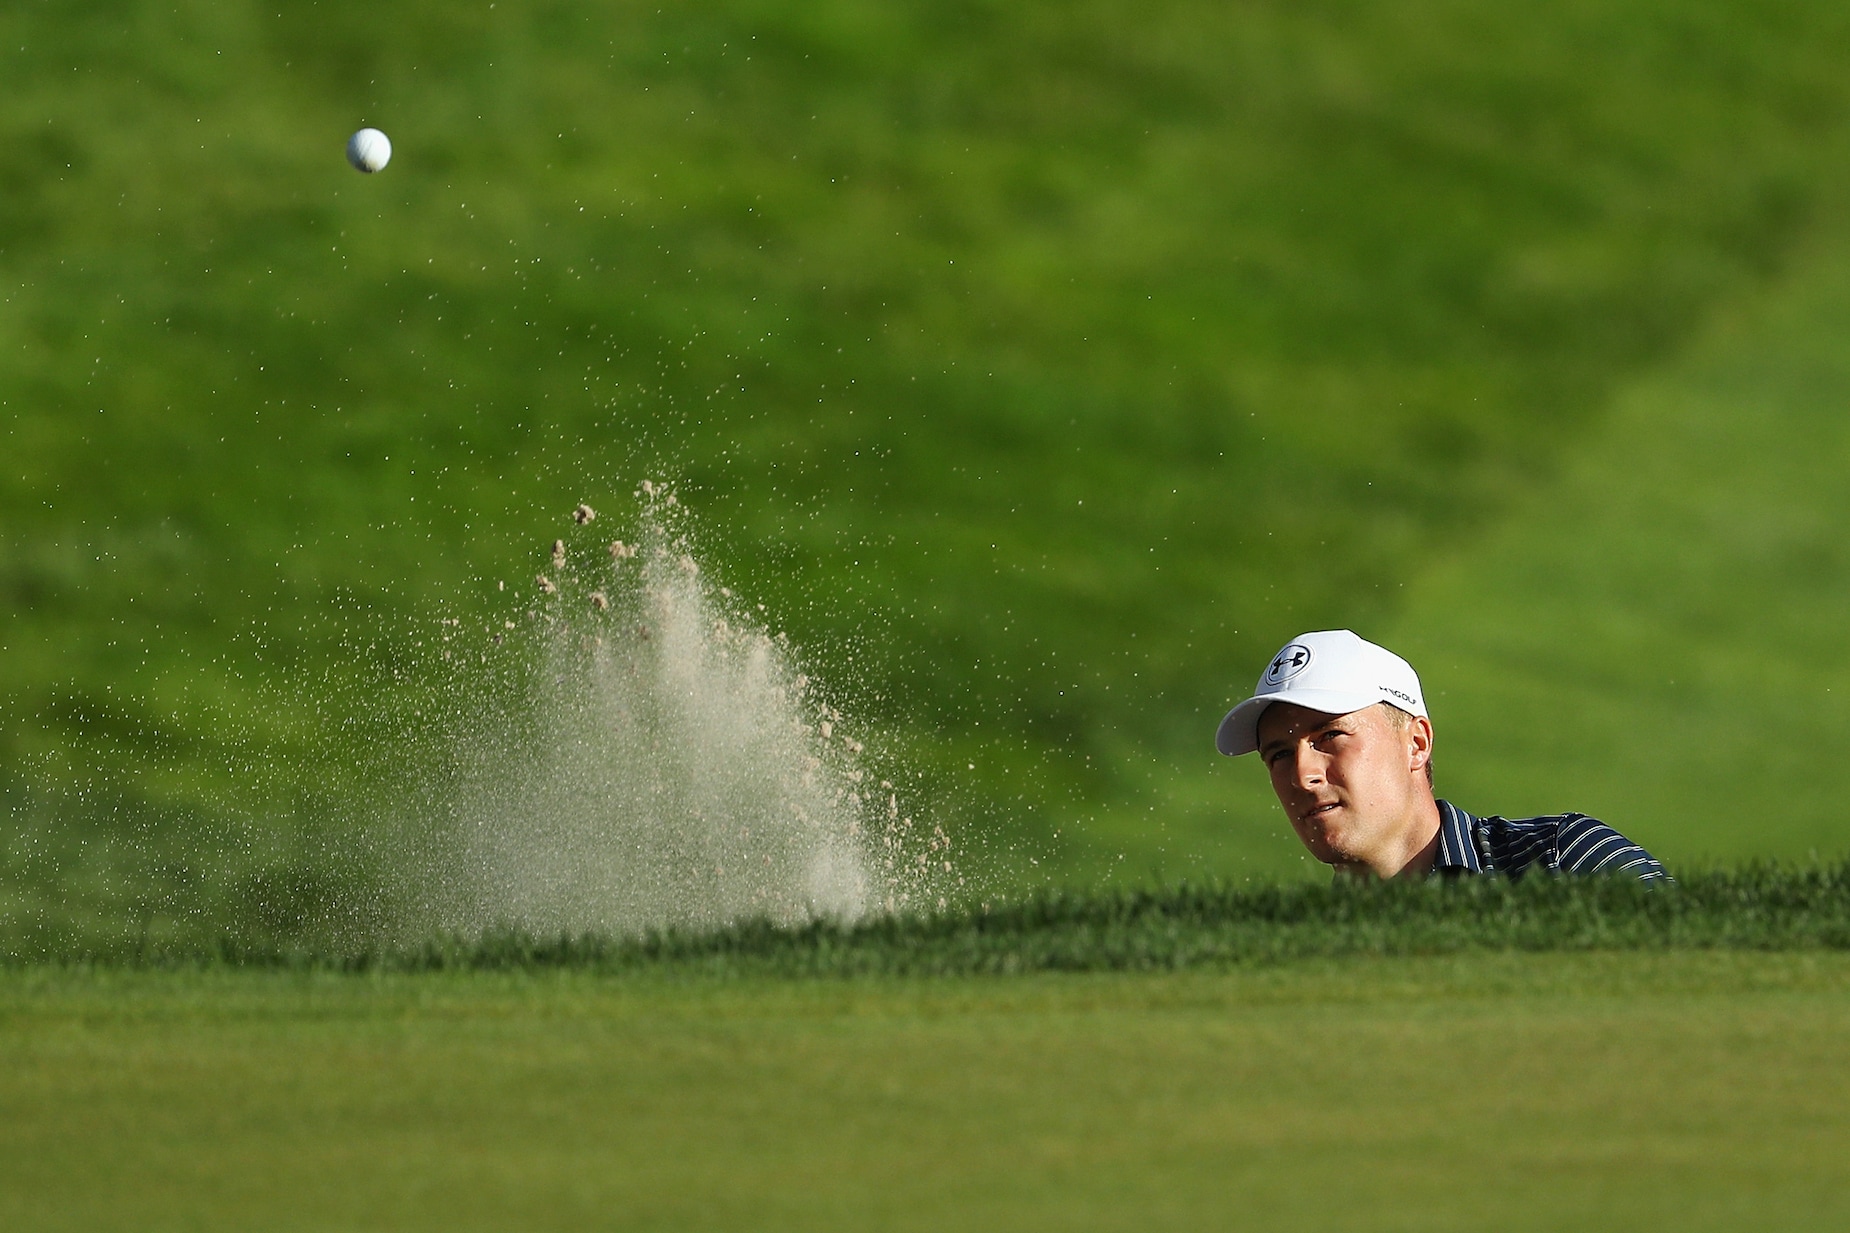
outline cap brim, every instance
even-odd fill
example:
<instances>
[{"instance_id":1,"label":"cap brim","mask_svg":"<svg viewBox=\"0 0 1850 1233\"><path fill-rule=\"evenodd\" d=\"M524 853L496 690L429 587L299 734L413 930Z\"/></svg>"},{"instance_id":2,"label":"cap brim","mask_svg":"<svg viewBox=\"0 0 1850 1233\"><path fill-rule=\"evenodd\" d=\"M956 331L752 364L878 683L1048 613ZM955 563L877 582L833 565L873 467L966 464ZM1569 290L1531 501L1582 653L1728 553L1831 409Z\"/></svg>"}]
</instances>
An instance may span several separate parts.
<instances>
[{"instance_id":1,"label":"cap brim","mask_svg":"<svg viewBox=\"0 0 1850 1233\"><path fill-rule=\"evenodd\" d=\"M1304 689L1283 691L1252 697L1237 705L1223 719L1216 733L1216 746L1221 755L1238 756L1257 751L1257 723L1264 711L1275 703L1289 703L1327 714L1340 715L1363 709L1382 700L1377 695L1342 691Z\"/></svg>"}]
</instances>

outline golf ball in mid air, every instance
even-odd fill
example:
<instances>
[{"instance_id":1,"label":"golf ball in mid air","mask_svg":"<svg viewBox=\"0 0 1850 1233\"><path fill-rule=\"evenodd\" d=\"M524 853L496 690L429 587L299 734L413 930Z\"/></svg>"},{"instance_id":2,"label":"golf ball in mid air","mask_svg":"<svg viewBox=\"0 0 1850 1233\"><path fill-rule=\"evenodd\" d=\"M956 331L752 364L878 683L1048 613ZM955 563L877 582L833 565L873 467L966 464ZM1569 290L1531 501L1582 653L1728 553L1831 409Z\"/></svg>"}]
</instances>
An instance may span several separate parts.
<instances>
[{"instance_id":1,"label":"golf ball in mid air","mask_svg":"<svg viewBox=\"0 0 1850 1233\"><path fill-rule=\"evenodd\" d=\"M346 147L347 158L354 168L364 173L374 173L384 168L390 160L392 151L390 139L380 130L368 127L360 129L351 136Z\"/></svg>"}]
</instances>

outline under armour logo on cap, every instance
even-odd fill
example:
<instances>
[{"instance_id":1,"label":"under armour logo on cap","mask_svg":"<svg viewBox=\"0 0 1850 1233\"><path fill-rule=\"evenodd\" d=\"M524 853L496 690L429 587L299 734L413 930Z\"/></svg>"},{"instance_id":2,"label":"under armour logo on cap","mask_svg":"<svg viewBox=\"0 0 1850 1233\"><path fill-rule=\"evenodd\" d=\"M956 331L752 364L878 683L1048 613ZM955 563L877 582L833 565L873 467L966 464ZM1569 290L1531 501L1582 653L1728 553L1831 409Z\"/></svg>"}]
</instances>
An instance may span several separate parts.
<instances>
[{"instance_id":1,"label":"under armour logo on cap","mask_svg":"<svg viewBox=\"0 0 1850 1233\"><path fill-rule=\"evenodd\" d=\"M1312 659L1312 650L1303 644L1294 642L1281 650L1271 663L1264 675L1264 683L1269 686L1281 684L1307 667Z\"/></svg>"}]
</instances>

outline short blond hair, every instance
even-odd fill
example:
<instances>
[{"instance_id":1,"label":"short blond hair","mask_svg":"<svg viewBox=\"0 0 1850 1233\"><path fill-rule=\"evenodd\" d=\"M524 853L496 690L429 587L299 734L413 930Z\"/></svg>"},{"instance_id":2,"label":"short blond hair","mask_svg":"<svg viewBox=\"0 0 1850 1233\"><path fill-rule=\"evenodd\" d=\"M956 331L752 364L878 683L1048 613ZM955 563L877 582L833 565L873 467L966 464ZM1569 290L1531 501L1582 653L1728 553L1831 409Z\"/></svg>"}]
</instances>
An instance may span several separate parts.
<instances>
[{"instance_id":1,"label":"short blond hair","mask_svg":"<svg viewBox=\"0 0 1850 1233\"><path fill-rule=\"evenodd\" d=\"M1375 704L1384 709L1386 720L1398 731L1404 733L1410 726L1415 717L1409 712L1391 703L1382 702ZM1430 785L1433 781L1433 771L1432 760L1430 756L1425 770Z\"/></svg>"}]
</instances>

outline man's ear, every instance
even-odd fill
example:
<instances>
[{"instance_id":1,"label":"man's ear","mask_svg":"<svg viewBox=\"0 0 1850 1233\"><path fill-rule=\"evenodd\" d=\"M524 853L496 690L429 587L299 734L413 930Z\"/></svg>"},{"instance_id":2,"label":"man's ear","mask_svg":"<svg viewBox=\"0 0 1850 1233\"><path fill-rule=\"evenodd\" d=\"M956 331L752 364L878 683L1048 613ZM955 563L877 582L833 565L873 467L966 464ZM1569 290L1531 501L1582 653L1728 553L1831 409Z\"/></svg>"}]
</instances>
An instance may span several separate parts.
<instances>
[{"instance_id":1,"label":"man's ear","mask_svg":"<svg viewBox=\"0 0 1850 1233\"><path fill-rule=\"evenodd\" d=\"M1409 746L1410 770L1416 772L1423 772L1431 764L1434 735L1433 728L1428 718L1414 715L1407 727L1407 734Z\"/></svg>"}]
</instances>

